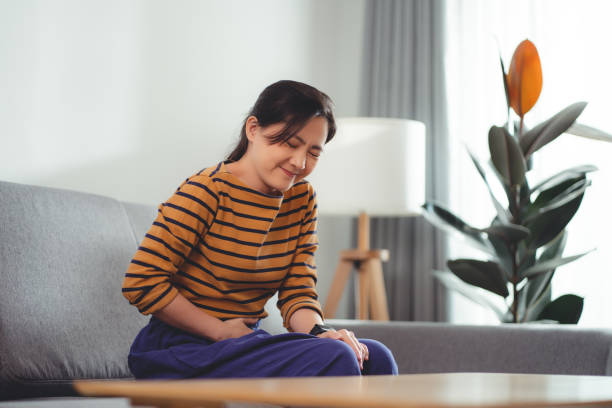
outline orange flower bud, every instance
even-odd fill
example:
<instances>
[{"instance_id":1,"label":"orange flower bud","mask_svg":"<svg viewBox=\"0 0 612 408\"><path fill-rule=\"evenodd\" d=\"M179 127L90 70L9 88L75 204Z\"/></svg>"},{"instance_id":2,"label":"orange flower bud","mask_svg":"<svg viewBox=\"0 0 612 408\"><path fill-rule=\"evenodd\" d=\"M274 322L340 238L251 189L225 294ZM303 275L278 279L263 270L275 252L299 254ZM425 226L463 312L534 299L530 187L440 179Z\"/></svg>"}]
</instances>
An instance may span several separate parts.
<instances>
[{"instance_id":1,"label":"orange flower bud","mask_svg":"<svg viewBox=\"0 0 612 408\"><path fill-rule=\"evenodd\" d=\"M513 55L507 76L508 90L508 94L510 101L510 105L517 114L522 117L534 106L538 99L542 88L542 71L539 56L535 46L530 40L523 40L517 47Z\"/></svg>"}]
</instances>

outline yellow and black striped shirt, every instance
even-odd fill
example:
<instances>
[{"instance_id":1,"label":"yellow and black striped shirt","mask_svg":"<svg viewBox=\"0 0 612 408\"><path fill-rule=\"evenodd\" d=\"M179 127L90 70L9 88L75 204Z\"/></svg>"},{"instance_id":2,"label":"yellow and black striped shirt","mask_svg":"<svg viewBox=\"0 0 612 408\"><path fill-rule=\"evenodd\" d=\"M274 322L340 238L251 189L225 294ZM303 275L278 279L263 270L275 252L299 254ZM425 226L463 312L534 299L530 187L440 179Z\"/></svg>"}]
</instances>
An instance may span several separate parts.
<instances>
[{"instance_id":1,"label":"yellow and black striped shirt","mask_svg":"<svg viewBox=\"0 0 612 408\"><path fill-rule=\"evenodd\" d=\"M144 314L154 313L169 304L179 292L197 306L214 316L223 319L239 317L267 317L263 306L275 292L279 292L277 303L287 329L292 313L301 308L310 308L322 315L315 288L317 278L314 257L318 244L316 235L317 217L316 193L306 180L299 181L281 196L266 195L251 188L227 171L224 162L205 169L185 180L171 197L159 206L158 214L133 258L125 275L122 289L124 296Z\"/></svg>"}]
</instances>

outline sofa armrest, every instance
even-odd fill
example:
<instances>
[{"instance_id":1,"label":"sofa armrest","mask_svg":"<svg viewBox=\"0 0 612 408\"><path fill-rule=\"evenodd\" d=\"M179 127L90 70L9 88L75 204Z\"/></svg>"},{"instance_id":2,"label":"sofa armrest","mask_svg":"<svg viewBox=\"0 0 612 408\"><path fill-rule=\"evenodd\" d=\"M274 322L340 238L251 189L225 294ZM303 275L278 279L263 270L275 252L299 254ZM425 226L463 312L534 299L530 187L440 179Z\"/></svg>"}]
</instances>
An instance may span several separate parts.
<instances>
[{"instance_id":1,"label":"sofa armrest","mask_svg":"<svg viewBox=\"0 0 612 408\"><path fill-rule=\"evenodd\" d=\"M369 338L381 341L391 350L395 357L401 374L417 373L464 372L491 372L590 375L612 375L612 329L585 329L574 326L523 324L502 324L493 326L457 325L446 323L408 322L387 322L329 319L327 323L339 329L345 328L352 331L360 338Z\"/></svg>"}]
</instances>

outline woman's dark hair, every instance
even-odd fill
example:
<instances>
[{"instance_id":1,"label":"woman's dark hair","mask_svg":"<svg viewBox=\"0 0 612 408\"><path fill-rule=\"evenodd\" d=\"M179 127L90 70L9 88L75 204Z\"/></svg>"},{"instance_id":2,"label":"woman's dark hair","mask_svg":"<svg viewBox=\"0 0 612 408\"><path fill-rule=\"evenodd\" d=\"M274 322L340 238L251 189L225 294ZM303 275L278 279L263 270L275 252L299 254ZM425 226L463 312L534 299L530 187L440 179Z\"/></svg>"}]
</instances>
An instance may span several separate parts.
<instances>
[{"instance_id":1,"label":"woman's dark hair","mask_svg":"<svg viewBox=\"0 0 612 408\"><path fill-rule=\"evenodd\" d=\"M328 132L325 142L326 144L335 136L336 126L332 110L333 103L328 95L307 84L288 80L281 80L266 87L261 93L243 123L239 141L233 151L228 155L227 160L232 161L237 161L246 153L249 141L246 135L246 122L250 116L255 116L260 126L264 127L281 122L285 123L285 127L278 133L269 137L270 144L280 143L288 140L301 130L312 117L325 117L328 123Z\"/></svg>"}]
</instances>

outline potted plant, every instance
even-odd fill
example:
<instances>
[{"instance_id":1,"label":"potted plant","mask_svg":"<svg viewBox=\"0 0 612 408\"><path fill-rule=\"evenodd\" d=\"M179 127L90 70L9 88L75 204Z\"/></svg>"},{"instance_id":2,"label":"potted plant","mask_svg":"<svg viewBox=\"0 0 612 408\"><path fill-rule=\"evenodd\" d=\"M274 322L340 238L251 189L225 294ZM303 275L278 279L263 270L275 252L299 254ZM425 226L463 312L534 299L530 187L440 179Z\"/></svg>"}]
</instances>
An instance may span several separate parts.
<instances>
[{"instance_id":1,"label":"potted plant","mask_svg":"<svg viewBox=\"0 0 612 408\"><path fill-rule=\"evenodd\" d=\"M569 168L532 186L528 179L530 164L534 154L565 132L609 140L610 136L596 129L574 123L586 106L586 102L574 103L547 120L530 129L525 127L524 116L536 104L542 88L542 71L537 49L531 41L525 40L519 44L514 53L507 74L500 56L508 113L508 120L504 126L491 126L488 139L492 170L505 193L505 200L497 198L491 187L489 173L471 152L471 158L489 192L496 214L488 227L478 228L471 226L438 203L426 202L423 206L425 216L436 226L460 232L466 239L488 255L488 259L456 259L447 261L448 271L434 271L435 275L445 286L458 291L470 299L493 310L502 322L549 321L563 323L577 323L582 313L583 298L570 293L551 300L551 284L556 268L582 257L587 253L563 256L567 236L566 227L578 210L586 190L591 183L587 175L596 169L592 164ZM502 297L508 310L503 309L475 288L480 288ZM511 120L511 109L518 116L518 120Z\"/></svg>"}]
</instances>

